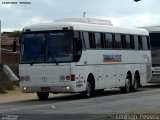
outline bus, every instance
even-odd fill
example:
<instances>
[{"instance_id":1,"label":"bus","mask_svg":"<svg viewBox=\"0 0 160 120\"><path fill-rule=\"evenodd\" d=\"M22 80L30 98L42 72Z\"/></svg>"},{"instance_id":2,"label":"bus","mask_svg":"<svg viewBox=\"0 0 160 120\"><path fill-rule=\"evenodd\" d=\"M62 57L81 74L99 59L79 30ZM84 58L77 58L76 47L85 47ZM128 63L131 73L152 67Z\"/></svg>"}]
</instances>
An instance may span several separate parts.
<instances>
[{"instance_id":1,"label":"bus","mask_svg":"<svg viewBox=\"0 0 160 120\"><path fill-rule=\"evenodd\" d=\"M151 45L151 49L152 65L152 79L148 82L153 83L160 83L160 26L150 26L146 27L141 27L143 28L147 30L148 30L150 38Z\"/></svg>"},{"instance_id":2,"label":"bus","mask_svg":"<svg viewBox=\"0 0 160 120\"><path fill-rule=\"evenodd\" d=\"M96 91L102 91L107 88L120 88L121 91L127 93L127 92L136 91L138 87L144 84L151 79L151 56L149 35L147 30L135 28L136 29L122 28L113 26L110 21L87 18L81 19L75 18L73 19L65 19L57 20L51 23L38 24L27 26L23 29L21 40L21 59L19 67L20 82L20 86L23 92L36 92L39 100L43 100L48 99L49 93L79 93L85 97L89 97L93 95Z\"/></svg>"}]
</instances>

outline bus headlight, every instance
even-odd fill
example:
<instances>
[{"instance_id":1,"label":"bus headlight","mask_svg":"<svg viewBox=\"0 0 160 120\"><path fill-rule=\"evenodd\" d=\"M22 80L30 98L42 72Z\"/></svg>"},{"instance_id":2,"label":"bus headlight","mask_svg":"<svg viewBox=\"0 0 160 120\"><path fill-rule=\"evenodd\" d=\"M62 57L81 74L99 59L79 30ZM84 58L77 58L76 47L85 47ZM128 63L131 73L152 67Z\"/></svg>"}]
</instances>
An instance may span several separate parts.
<instances>
[{"instance_id":1,"label":"bus headlight","mask_svg":"<svg viewBox=\"0 0 160 120\"><path fill-rule=\"evenodd\" d=\"M23 87L23 90L26 91L27 89L27 87Z\"/></svg>"},{"instance_id":2,"label":"bus headlight","mask_svg":"<svg viewBox=\"0 0 160 120\"><path fill-rule=\"evenodd\" d=\"M71 88L67 86L66 89L69 90Z\"/></svg>"}]
</instances>

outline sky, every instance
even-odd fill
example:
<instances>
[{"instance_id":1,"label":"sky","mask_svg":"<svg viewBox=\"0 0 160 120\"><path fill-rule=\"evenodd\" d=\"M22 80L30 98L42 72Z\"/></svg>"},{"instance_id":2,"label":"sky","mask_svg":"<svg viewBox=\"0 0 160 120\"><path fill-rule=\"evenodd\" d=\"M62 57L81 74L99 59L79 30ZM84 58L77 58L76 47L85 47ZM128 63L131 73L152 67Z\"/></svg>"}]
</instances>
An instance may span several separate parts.
<instances>
[{"instance_id":1,"label":"sky","mask_svg":"<svg viewBox=\"0 0 160 120\"><path fill-rule=\"evenodd\" d=\"M85 17L86 18L91 18L102 19L111 20L113 24L113 25L123 27L138 27L145 26L160 25L160 0L142 0L138 2L134 2L134 0L0 0L0 10L1 30L2 32L7 31L22 30L25 26L37 23L46 22L51 22L54 20L64 18L83 18L83 13L86 12ZM17 2L17 4L6 4L6 2ZM18 2L26 2L29 4L21 4Z\"/></svg>"}]
</instances>

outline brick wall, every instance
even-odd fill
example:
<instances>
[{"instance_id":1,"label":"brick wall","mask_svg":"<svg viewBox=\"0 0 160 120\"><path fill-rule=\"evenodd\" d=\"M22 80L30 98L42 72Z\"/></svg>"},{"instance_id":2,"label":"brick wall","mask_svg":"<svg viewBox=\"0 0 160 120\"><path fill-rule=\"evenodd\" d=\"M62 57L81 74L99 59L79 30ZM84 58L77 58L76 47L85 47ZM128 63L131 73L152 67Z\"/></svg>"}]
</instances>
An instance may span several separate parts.
<instances>
[{"instance_id":1,"label":"brick wall","mask_svg":"<svg viewBox=\"0 0 160 120\"><path fill-rule=\"evenodd\" d=\"M18 64L20 60L20 54L19 53L15 53L11 52L1 51L1 62L7 64Z\"/></svg>"}]
</instances>

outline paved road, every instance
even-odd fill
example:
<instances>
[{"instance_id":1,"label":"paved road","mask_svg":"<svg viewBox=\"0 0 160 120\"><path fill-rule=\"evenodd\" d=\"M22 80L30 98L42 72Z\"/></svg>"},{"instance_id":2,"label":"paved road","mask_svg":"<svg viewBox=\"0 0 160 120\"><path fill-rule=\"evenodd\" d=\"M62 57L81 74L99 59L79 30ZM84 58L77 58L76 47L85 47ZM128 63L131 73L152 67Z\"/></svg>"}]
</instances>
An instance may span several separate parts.
<instances>
[{"instance_id":1,"label":"paved road","mask_svg":"<svg viewBox=\"0 0 160 120\"><path fill-rule=\"evenodd\" d=\"M1 112L0 120L1 118L10 117L16 117L24 119L37 120L43 119L52 120L62 119L69 120L80 120L87 119L85 120L91 119L100 120L98 119L102 118L107 115L114 114L130 113L135 112L146 110L157 106L160 106L160 85L150 85L139 89L139 91L137 92L127 94L123 94L118 90L108 90L101 94L88 99L81 98L78 94L69 94L61 96L55 97L53 97L46 101L40 101L36 99L32 100L16 102L10 103L0 104L0 114Z\"/></svg>"}]
</instances>

